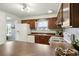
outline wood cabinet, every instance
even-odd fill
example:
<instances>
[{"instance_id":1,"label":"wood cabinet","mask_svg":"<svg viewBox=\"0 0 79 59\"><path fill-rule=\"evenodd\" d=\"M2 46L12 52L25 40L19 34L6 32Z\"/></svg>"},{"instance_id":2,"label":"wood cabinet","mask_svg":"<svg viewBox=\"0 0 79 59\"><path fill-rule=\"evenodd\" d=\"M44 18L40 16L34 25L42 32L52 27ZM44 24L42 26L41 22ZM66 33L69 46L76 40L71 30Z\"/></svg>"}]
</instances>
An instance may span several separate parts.
<instances>
[{"instance_id":1,"label":"wood cabinet","mask_svg":"<svg viewBox=\"0 0 79 59\"><path fill-rule=\"evenodd\" d=\"M71 3L70 6L70 25L73 27L79 27L79 3Z\"/></svg>"},{"instance_id":2,"label":"wood cabinet","mask_svg":"<svg viewBox=\"0 0 79 59\"><path fill-rule=\"evenodd\" d=\"M58 28L56 24L57 18L58 17L54 17L50 18L45 18L48 19L48 28L51 29L57 29ZM37 20L36 18L36 20L34 19L30 20L32 19L27 19L29 20L22 20L21 23L26 23L30 24L30 28L33 29L35 29L36 24Z\"/></svg>"},{"instance_id":3,"label":"wood cabinet","mask_svg":"<svg viewBox=\"0 0 79 59\"><path fill-rule=\"evenodd\" d=\"M35 43L45 44L49 44L49 40L51 36L47 36L41 35L35 35Z\"/></svg>"},{"instance_id":4,"label":"wood cabinet","mask_svg":"<svg viewBox=\"0 0 79 59\"><path fill-rule=\"evenodd\" d=\"M57 27L56 23L57 19L57 17L52 17L54 18L48 18L48 28L51 29L56 29Z\"/></svg>"},{"instance_id":5,"label":"wood cabinet","mask_svg":"<svg viewBox=\"0 0 79 59\"><path fill-rule=\"evenodd\" d=\"M79 26L79 3L63 3L63 18L62 27L69 27L78 28Z\"/></svg>"},{"instance_id":6,"label":"wood cabinet","mask_svg":"<svg viewBox=\"0 0 79 59\"><path fill-rule=\"evenodd\" d=\"M35 29L35 21L37 20L32 20L28 19L30 20L23 20L20 22L25 23L31 24L30 25L30 27L31 29Z\"/></svg>"}]
</instances>

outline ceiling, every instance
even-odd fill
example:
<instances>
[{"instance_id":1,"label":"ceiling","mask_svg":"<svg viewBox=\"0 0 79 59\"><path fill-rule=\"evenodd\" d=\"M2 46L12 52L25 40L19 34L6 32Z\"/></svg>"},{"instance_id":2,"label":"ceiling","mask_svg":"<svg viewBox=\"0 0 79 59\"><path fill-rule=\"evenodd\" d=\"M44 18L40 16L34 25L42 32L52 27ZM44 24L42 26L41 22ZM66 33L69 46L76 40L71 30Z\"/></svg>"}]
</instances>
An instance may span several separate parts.
<instances>
[{"instance_id":1,"label":"ceiling","mask_svg":"<svg viewBox=\"0 0 79 59\"><path fill-rule=\"evenodd\" d=\"M53 14L57 14L59 9L60 5L59 3L24 3L28 5L27 6L29 7L30 12L27 12L27 10L23 11L21 11L22 5L22 3L0 3L0 10L13 14L19 17L19 18L23 18L31 16L37 16L42 15ZM48 10L52 10L53 12L52 13L48 13Z\"/></svg>"}]
</instances>

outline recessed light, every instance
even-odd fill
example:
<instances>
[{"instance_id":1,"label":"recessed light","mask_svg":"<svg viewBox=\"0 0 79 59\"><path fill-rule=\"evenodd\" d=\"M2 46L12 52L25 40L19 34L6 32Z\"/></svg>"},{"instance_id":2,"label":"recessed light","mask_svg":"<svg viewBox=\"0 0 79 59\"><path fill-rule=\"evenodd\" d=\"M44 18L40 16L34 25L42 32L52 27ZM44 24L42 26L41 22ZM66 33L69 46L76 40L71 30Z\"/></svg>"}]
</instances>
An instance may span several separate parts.
<instances>
[{"instance_id":1,"label":"recessed light","mask_svg":"<svg viewBox=\"0 0 79 59\"><path fill-rule=\"evenodd\" d=\"M24 11L23 7L21 10L22 11Z\"/></svg>"},{"instance_id":2,"label":"recessed light","mask_svg":"<svg viewBox=\"0 0 79 59\"><path fill-rule=\"evenodd\" d=\"M48 13L52 13L53 11L52 10L48 10Z\"/></svg>"},{"instance_id":3,"label":"recessed light","mask_svg":"<svg viewBox=\"0 0 79 59\"><path fill-rule=\"evenodd\" d=\"M6 19L9 20L12 18L8 16L7 17Z\"/></svg>"}]
</instances>

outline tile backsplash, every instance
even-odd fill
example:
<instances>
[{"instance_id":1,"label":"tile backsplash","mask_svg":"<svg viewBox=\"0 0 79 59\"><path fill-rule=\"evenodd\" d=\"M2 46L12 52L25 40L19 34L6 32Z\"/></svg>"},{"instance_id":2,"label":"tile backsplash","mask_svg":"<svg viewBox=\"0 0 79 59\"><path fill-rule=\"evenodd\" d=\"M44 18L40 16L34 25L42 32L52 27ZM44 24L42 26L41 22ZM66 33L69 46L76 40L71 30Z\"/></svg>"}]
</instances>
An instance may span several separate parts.
<instances>
[{"instance_id":1,"label":"tile backsplash","mask_svg":"<svg viewBox=\"0 0 79 59\"><path fill-rule=\"evenodd\" d=\"M63 39L69 43L71 43L71 34L74 34L77 39L79 39L79 28L68 28L63 30L64 32L63 33L64 37L65 38Z\"/></svg>"}]
</instances>

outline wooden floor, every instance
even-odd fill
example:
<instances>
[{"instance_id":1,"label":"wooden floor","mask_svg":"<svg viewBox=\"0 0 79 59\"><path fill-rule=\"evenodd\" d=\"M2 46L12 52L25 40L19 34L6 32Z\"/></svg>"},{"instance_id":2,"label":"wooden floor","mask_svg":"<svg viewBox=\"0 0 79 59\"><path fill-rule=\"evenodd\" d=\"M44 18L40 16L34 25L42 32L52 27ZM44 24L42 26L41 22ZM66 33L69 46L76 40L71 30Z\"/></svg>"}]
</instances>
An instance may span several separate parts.
<instances>
[{"instance_id":1,"label":"wooden floor","mask_svg":"<svg viewBox=\"0 0 79 59\"><path fill-rule=\"evenodd\" d=\"M56 49L54 49L48 45L45 45L33 43L24 42L12 41L8 41L10 42L6 42L5 44L0 45L0 56L54 56L55 55L55 51L54 50Z\"/></svg>"}]
</instances>

